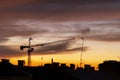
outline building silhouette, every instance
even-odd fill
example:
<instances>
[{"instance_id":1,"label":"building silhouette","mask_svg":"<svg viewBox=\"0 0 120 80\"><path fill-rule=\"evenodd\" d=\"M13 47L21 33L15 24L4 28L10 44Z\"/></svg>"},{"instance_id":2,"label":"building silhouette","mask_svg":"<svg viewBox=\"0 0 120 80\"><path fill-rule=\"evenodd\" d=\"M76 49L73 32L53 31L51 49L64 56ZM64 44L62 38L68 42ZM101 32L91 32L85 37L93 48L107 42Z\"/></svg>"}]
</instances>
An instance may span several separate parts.
<instances>
[{"instance_id":1,"label":"building silhouette","mask_svg":"<svg viewBox=\"0 0 120 80\"><path fill-rule=\"evenodd\" d=\"M94 71L96 69L89 64L85 64L84 66L84 70L89 71Z\"/></svg>"},{"instance_id":2,"label":"building silhouette","mask_svg":"<svg viewBox=\"0 0 120 80\"><path fill-rule=\"evenodd\" d=\"M104 62L99 64L98 66L100 71L112 72L119 73L120 73L120 62L119 62L115 60L106 60L108 61L104 61Z\"/></svg>"},{"instance_id":3,"label":"building silhouette","mask_svg":"<svg viewBox=\"0 0 120 80\"><path fill-rule=\"evenodd\" d=\"M75 65L74 64L70 64L70 66L68 66L64 63L60 64L59 62L53 62L53 60L51 60L51 63L44 64L44 66L25 66L25 61L23 60L18 60L18 65L14 65L10 63L8 59L2 59L2 61L0 63L0 80L118 80L120 79L119 75L119 71L120 65L119 67L119 62L115 61L104 61L104 62L99 64L99 71L94 70L94 66L93 68L90 64L86 64L85 63L84 68L80 67L75 68ZM118 71L115 75L114 72L115 72Z\"/></svg>"},{"instance_id":4,"label":"building silhouette","mask_svg":"<svg viewBox=\"0 0 120 80\"><path fill-rule=\"evenodd\" d=\"M18 60L18 67L21 68L25 66L25 61L23 60Z\"/></svg>"},{"instance_id":5,"label":"building silhouette","mask_svg":"<svg viewBox=\"0 0 120 80\"><path fill-rule=\"evenodd\" d=\"M8 59L2 59L0 63L0 80L32 80L31 77L32 79L32 75L27 72L24 71L19 69L20 68L17 68L13 65L10 63Z\"/></svg>"}]
</instances>

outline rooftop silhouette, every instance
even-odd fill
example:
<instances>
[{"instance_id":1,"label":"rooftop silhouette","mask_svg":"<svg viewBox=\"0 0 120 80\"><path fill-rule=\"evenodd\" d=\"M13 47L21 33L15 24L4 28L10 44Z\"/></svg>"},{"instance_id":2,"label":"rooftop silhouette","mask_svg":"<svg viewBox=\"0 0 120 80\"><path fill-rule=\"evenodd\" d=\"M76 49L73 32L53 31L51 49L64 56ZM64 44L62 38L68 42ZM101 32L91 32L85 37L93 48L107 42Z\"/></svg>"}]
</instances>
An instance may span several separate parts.
<instances>
[{"instance_id":1,"label":"rooftop silhouette","mask_svg":"<svg viewBox=\"0 0 120 80\"><path fill-rule=\"evenodd\" d=\"M10 60L5 59L1 59L3 60L0 62L0 80L12 80L10 79L15 80L31 80L32 76L31 74L20 69L16 67L12 64L8 61Z\"/></svg>"},{"instance_id":2,"label":"rooftop silhouette","mask_svg":"<svg viewBox=\"0 0 120 80\"><path fill-rule=\"evenodd\" d=\"M99 64L99 70L101 71L112 72L116 73L120 73L120 62L119 62L115 60L107 60L109 61L104 61L104 62Z\"/></svg>"},{"instance_id":3,"label":"rooftop silhouette","mask_svg":"<svg viewBox=\"0 0 120 80\"><path fill-rule=\"evenodd\" d=\"M7 80L5 79L10 80L10 79L15 80L119 80L120 67L118 66L120 66L119 62L115 61L104 61L104 62L99 64L98 67L99 67L99 71L96 71L91 65L87 64L84 65L84 68L80 67L75 68L75 65L74 64L70 64L70 66L68 66L65 64L61 64L58 62L53 62L53 61L50 63L44 64L44 66L33 66L35 67L29 66L25 66L25 61L23 60L18 60L18 65L14 65L10 63L8 59L2 59L0 63L0 80ZM115 71L118 70L117 72ZM117 70L116 68L117 66Z\"/></svg>"}]
</instances>

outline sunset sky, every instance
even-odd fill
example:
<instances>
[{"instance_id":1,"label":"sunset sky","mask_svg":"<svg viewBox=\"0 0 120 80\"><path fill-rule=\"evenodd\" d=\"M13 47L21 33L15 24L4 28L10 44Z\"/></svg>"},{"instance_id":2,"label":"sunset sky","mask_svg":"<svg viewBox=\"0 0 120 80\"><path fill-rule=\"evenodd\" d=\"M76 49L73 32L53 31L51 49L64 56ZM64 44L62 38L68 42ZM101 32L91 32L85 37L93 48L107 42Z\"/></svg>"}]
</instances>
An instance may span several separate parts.
<instances>
[{"instance_id":1,"label":"sunset sky","mask_svg":"<svg viewBox=\"0 0 120 80\"><path fill-rule=\"evenodd\" d=\"M120 60L120 0L0 0L0 59L6 58L10 60L13 64L17 64L17 60L26 60L26 66L27 64L27 49L23 50L25 51L20 51L19 47L22 45L28 45L28 40L31 36L33 38L32 43L32 45L36 44L54 42L54 41L65 40L60 43L53 44L44 46L44 47L39 46L35 47L33 52L32 53L32 65L37 66L37 65L41 65L41 63L49 63L52 57L56 62L71 64L69 63L73 63L79 66L80 62L80 58L81 48L82 41L81 36L84 36L84 45L83 60L83 64L90 64L95 67L100 63L105 60ZM69 39L73 39L74 40L69 40ZM43 57L43 60L40 59Z\"/></svg>"}]
</instances>

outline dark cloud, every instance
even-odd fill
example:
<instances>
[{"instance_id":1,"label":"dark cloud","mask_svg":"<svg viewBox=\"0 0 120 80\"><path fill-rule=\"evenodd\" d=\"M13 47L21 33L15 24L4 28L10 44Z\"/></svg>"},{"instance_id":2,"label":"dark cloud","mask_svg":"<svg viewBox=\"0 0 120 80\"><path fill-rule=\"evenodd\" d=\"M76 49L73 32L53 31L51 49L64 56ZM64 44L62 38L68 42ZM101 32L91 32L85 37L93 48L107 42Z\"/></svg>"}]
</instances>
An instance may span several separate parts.
<instances>
[{"instance_id":1,"label":"dark cloud","mask_svg":"<svg viewBox=\"0 0 120 80\"><path fill-rule=\"evenodd\" d=\"M68 49L64 49L57 51L59 50L51 49L50 51L50 49L46 51L39 50L35 51L35 54L33 51L33 55L43 55L52 54L50 55L55 54L72 54L70 53L74 54L73 53L75 54L77 52L81 52L82 48L80 47L78 48ZM83 50L84 48L83 52L90 50L87 48L89 47L84 47Z\"/></svg>"},{"instance_id":2,"label":"dark cloud","mask_svg":"<svg viewBox=\"0 0 120 80\"><path fill-rule=\"evenodd\" d=\"M80 36L80 39L82 35L86 37L87 39L101 41L110 41L108 42L116 41L120 41L120 34L119 36L120 32L120 28L119 25L120 27L119 21L92 21L94 22L90 21L92 22L87 22L73 23L69 23L69 26L68 23L63 23L56 25L53 24L51 28L51 25L48 29L47 27L48 30L49 28L52 29L51 33L52 31L57 36L61 37L59 36L64 37L71 37L73 36L79 38ZM51 35L53 35L52 33ZM55 35L54 36L55 38Z\"/></svg>"},{"instance_id":3,"label":"dark cloud","mask_svg":"<svg viewBox=\"0 0 120 80\"><path fill-rule=\"evenodd\" d=\"M23 56L23 55L22 53L21 55L19 50L12 49L11 47L7 46L0 46L0 58L9 57L7 58L19 56Z\"/></svg>"},{"instance_id":4,"label":"dark cloud","mask_svg":"<svg viewBox=\"0 0 120 80\"><path fill-rule=\"evenodd\" d=\"M88 40L89 39L100 41L110 41L108 42L116 41L120 41L120 26L119 21L112 21L110 22L105 22L97 23L89 25L90 27L91 25L91 30L90 34L86 35L88 36Z\"/></svg>"},{"instance_id":5,"label":"dark cloud","mask_svg":"<svg viewBox=\"0 0 120 80\"><path fill-rule=\"evenodd\" d=\"M61 38L64 37L62 38L68 37L72 37L81 38L82 36L82 35L86 37L89 40L105 41L110 41L108 42L116 41L120 41L120 29L119 25L120 27L119 21L94 21L88 22L84 21L86 22L74 23L63 23L53 24L55 23L51 24L47 24L50 26L48 27L44 26L44 30L45 29L49 30L48 34L50 38L51 37ZM47 33L46 34L47 36Z\"/></svg>"},{"instance_id":6,"label":"dark cloud","mask_svg":"<svg viewBox=\"0 0 120 80\"><path fill-rule=\"evenodd\" d=\"M69 45L69 42L63 42L63 43L51 45L49 46L42 47L39 52L58 52L63 51L67 49Z\"/></svg>"},{"instance_id":7,"label":"dark cloud","mask_svg":"<svg viewBox=\"0 0 120 80\"><path fill-rule=\"evenodd\" d=\"M64 20L75 20L94 19L92 20L101 19L109 19L114 17L116 18L120 18L119 13L120 13L119 8L120 10L120 1L118 0L56 0L58 1L54 0L33 0L29 1L27 0L23 1L23 0L18 2L18 1L13 0L14 2L11 1L12 5L14 3L16 5L5 8L4 7L0 9L1 15L0 17L5 18L3 17L17 18L38 18L42 20L55 20L53 21L59 20L57 21ZM16 4L18 4L19 2L19 5Z\"/></svg>"},{"instance_id":8,"label":"dark cloud","mask_svg":"<svg viewBox=\"0 0 120 80\"><path fill-rule=\"evenodd\" d=\"M60 15L62 13L66 13L71 12L72 14L74 10L74 12L78 11L77 12L81 11L80 12L84 11L97 10L98 12L98 8L101 12L101 10L103 11L107 9L108 10L119 9L120 5L119 7L120 2L119 4L120 0L118 3L118 0L116 1L105 1L107 2L103 1L97 1L99 0L95 1L96 0L92 1L88 0L84 1L76 0L67 1L69 0L62 1L59 0L55 1L45 1L41 3L42 2L37 2L32 4L22 5L10 7L6 9L2 10L4 11L20 13L27 13L27 12L31 13L35 13L37 14L42 13L47 14L45 13L51 14L51 13L55 15L55 14L59 14Z\"/></svg>"},{"instance_id":9,"label":"dark cloud","mask_svg":"<svg viewBox=\"0 0 120 80\"><path fill-rule=\"evenodd\" d=\"M87 36L87 39L101 41L101 40L104 41L120 41L120 27L119 20L117 21L92 21L86 22L88 21L82 22L56 22L58 23L50 22L40 22L35 20L31 21L24 20L22 23L21 20L19 22L4 24L2 23L0 26L0 34L3 34L1 35L0 36L0 41L2 42L7 40L11 37L18 36L22 37L27 36L38 35L42 38L48 37L49 38L61 38L78 37L82 37L80 36L85 35L86 38Z\"/></svg>"},{"instance_id":10,"label":"dark cloud","mask_svg":"<svg viewBox=\"0 0 120 80\"><path fill-rule=\"evenodd\" d=\"M97 34L90 36L86 37L91 40L99 41L112 42L119 42L120 40L120 33L107 33L105 34Z\"/></svg>"},{"instance_id":11,"label":"dark cloud","mask_svg":"<svg viewBox=\"0 0 120 80\"><path fill-rule=\"evenodd\" d=\"M0 8L4 8L13 7L14 6L15 8L15 6L28 4L34 1L37 1L35 0L16 0L18 1L14 0L1 0L0 3Z\"/></svg>"},{"instance_id":12,"label":"dark cloud","mask_svg":"<svg viewBox=\"0 0 120 80\"><path fill-rule=\"evenodd\" d=\"M31 30L30 28L26 28L26 26L24 25L19 26L17 25L0 25L0 31L1 29L0 34L3 34L1 35L0 36L0 41L4 41L9 39L10 37L19 36L29 36L34 34L38 32L37 30Z\"/></svg>"},{"instance_id":13,"label":"dark cloud","mask_svg":"<svg viewBox=\"0 0 120 80\"><path fill-rule=\"evenodd\" d=\"M76 33L86 34L90 32L91 32L90 27L84 27L80 24L73 24L74 30Z\"/></svg>"},{"instance_id":14,"label":"dark cloud","mask_svg":"<svg viewBox=\"0 0 120 80\"><path fill-rule=\"evenodd\" d=\"M81 38L81 34L84 34L85 38L85 39L99 41L113 42L114 41L120 41L120 32L119 21L95 21L91 22L85 22L71 23L67 22L53 23L41 23L38 26L39 22L35 23L33 21L34 25L34 28L32 22L28 25L21 24L12 25L11 28L8 28L8 25L5 25L0 27L1 31L0 33L4 35L0 35L1 37L0 39L1 41L6 40L9 38L7 37L20 36L27 36L24 34L20 34L21 32L24 33L27 31L28 33L32 35L36 34L43 38L47 37L48 38L56 38L61 39L73 37ZM75 51L81 51L81 47L76 44L76 42L80 42L80 39L76 40L77 39L69 39L67 40L61 40L61 42L56 43L44 46L39 48L39 47L34 49L36 50L33 53L33 55L48 54L53 54L70 53ZM4 57L4 56L8 57L7 56L11 55L10 57L14 56L18 56L27 55L25 54L20 55L19 49L13 48L11 48L7 46L1 46L1 51L0 55ZM88 50L88 47L84 47L84 51ZM26 50L22 51L25 53L26 53ZM26 24L26 22L24 23ZM32 24L32 28L31 26ZM21 26L23 27L20 27ZM10 34L7 34L8 33Z\"/></svg>"},{"instance_id":15,"label":"dark cloud","mask_svg":"<svg viewBox=\"0 0 120 80\"><path fill-rule=\"evenodd\" d=\"M75 44L75 40L66 40L64 41L60 41L60 43L58 42L59 43L54 43L50 45L49 44L45 46L41 47L40 48L40 49L35 50L35 54L40 54L38 55L43 54L62 54L63 51L64 53L69 54L71 52L81 51L82 49L82 47L78 46L80 47L72 47L70 46ZM87 51L88 49L88 47L83 47L83 51Z\"/></svg>"},{"instance_id":16,"label":"dark cloud","mask_svg":"<svg viewBox=\"0 0 120 80\"><path fill-rule=\"evenodd\" d=\"M74 52L81 51L82 49L82 47L78 46L79 47L72 47L70 46L75 45L75 39L65 39L67 40L62 40L56 41L49 43L45 43L46 45L39 47L35 48L37 47L32 47L34 48L34 52L33 50L32 55L38 55L53 54L60 54L64 53L69 54L72 52ZM27 54L27 49L25 49L22 51L20 51L19 47L21 46L17 46L11 45L13 46L0 46L0 58L3 58L8 57L6 58L10 57L8 58L13 57L18 57L27 55L26 52ZM88 49L88 47L84 47L83 46L83 51L87 51Z\"/></svg>"}]
</instances>

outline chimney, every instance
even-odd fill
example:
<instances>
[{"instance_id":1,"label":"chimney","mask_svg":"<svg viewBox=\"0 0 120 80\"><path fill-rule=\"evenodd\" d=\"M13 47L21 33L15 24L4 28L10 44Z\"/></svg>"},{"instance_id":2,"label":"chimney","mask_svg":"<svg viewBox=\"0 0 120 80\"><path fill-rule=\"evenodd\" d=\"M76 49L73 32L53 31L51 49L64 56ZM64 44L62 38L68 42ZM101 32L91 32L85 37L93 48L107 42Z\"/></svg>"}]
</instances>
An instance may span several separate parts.
<instances>
[{"instance_id":1,"label":"chimney","mask_svg":"<svg viewBox=\"0 0 120 80\"><path fill-rule=\"evenodd\" d=\"M20 68L25 66L25 61L23 60L18 60L18 67L20 67Z\"/></svg>"},{"instance_id":2,"label":"chimney","mask_svg":"<svg viewBox=\"0 0 120 80\"><path fill-rule=\"evenodd\" d=\"M53 64L53 57L51 60L51 64Z\"/></svg>"}]
</instances>

